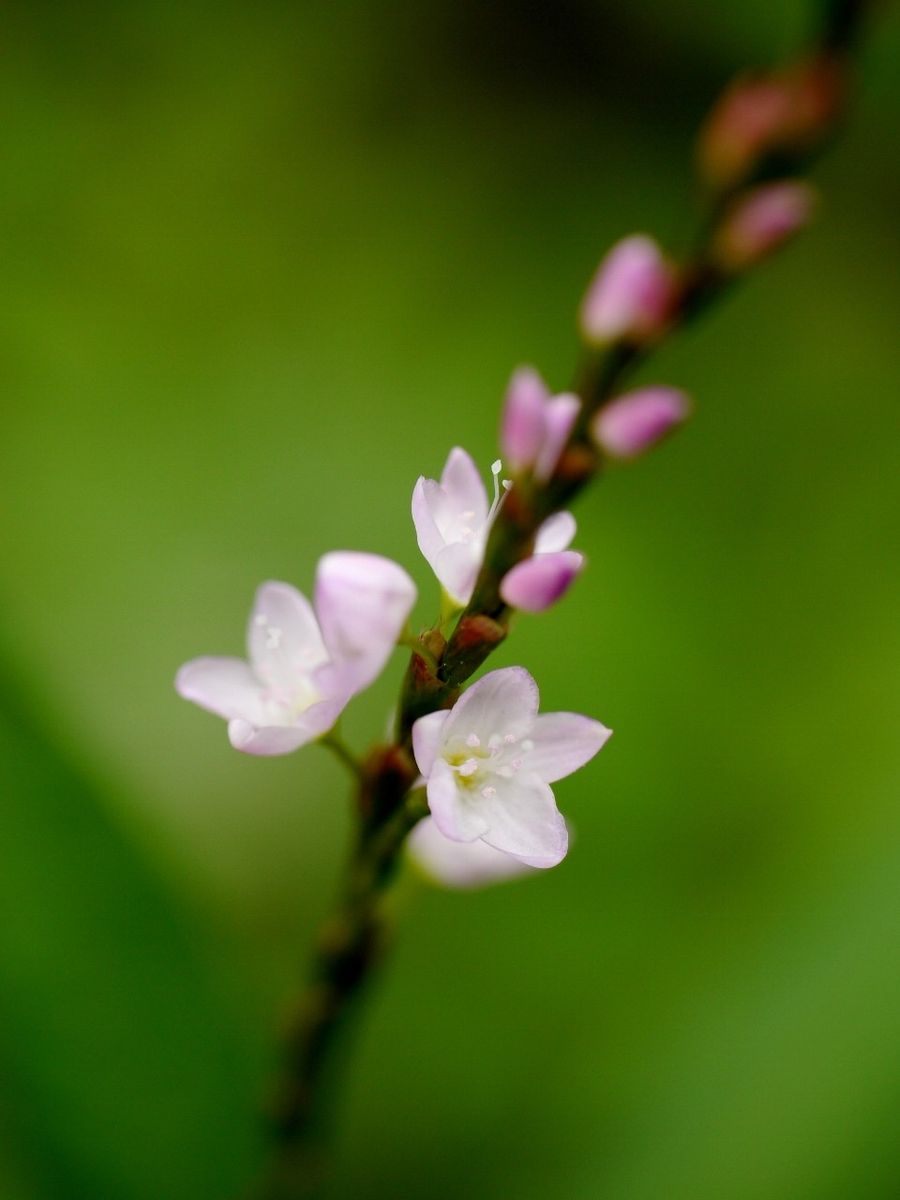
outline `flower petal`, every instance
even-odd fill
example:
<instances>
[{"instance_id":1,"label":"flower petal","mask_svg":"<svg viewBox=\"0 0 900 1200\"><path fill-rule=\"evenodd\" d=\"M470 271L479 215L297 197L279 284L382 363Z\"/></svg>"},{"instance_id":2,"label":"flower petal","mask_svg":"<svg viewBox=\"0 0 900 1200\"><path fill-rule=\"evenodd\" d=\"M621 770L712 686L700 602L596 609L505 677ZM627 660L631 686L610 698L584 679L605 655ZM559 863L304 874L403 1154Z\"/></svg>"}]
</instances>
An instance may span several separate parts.
<instances>
[{"instance_id":1,"label":"flower petal","mask_svg":"<svg viewBox=\"0 0 900 1200\"><path fill-rule=\"evenodd\" d=\"M531 367L523 367L514 372L507 391L503 413L501 431L501 447L505 459L513 470L521 470L533 465L538 456L545 435L545 406L550 398L550 393L538 372Z\"/></svg>"},{"instance_id":2,"label":"flower petal","mask_svg":"<svg viewBox=\"0 0 900 1200\"><path fill-rule=\"evenodd\" d=\"M613 732L599 722L580 714L557 712L539 715L533 724L529 737L534 743L534 749L527 754L526 767L547 783L551 783L574 772L596 755Z\"/></svg>"},{"instance_id":3,"label":"flower petal","mask_svg":"<svg viewBox=\"0 0 900 1200\"><path fill-rule=\"evenodd\" d=\"M304 726L266 726L258 727L245 720L238 718L229 722L228 731L230 742L234 748L243 752L260 756L274 756L289 753L312 740L315 735Z\"/></svg>"},{"instance_id":4,"label":"flower petal","mask_svg":"<svg viewBox=\"0 0 900 1200\"><path fill-rule=\"evenodd\" d=\"M567 549L574 538L577 531L576 521L573 515L565 510L554 514L545 520L539 528L536 535L534 553L539 554L553 553Z\"/></svg>"},{"instance_id":5,"label":"flower petal","mask_svg":"<svg viewBox=\"0 0 900 1200\"><path fill-rule=\"evenodd\" d=\"M519 773L504 786L498 788L493 798L480 800L479 812L487 822L488 828L482 837L487 844L510 855L530 866L544 868L554 866L564 858L568 847L568 832L564 821L557 809L552 789L534 773Z\"/></svg>"},{"instance_id":6,"label":"flower petal","mask_svg":"<svg viewBox=\"0 0 900 1200\"><path fill-rule=\"evenodd\" d=\"M509 879L529 873L530 868L511 856L493 848L483 841L461 842L451 840L441 833L433 818L424 818L413 830L408 839L408 851L415 863L433 882L456 889L472 889Z\"/></svg>"},{"instance_id":7,"label":"flower petal","mask_svg":"<svg viewBox=\"0 0 900 1200\"><path fill-rule=\"evenodd\" d=\"M482 539L473 540L468 542L458 542L445 546L431 564L436 576L448 594L463 607L471 598L484 555L484 543Z\"/></svg>"},{"instance_id":8,"label":"flower petal","mask_svg":"<svg viewBox=\"0 0 900 1200\"><path fill-rule=\"evenodd\" d=\"M247 631L248 656L261 683L292 689L299 679L308 675L328 657L316 618L308 601L297 589L286 583L269 581L258 588Z\"/></svg>"},{"instance_id":9,"label":"flower petal","mask_svg":"<svg viewBox=\"0 0 900 1200\"><path fill-rule=\"evenodd\" d=\"M332 552L323 556L318 565L315 590L316 610L330 657L336 664L349 666L353 672L348 684L354 693L369 684L383 668L401 633L416 599L416 587L407 572L393 561L378 555L355 552Z\"/></svg>"},{"instance_id":10,"label":"flower petal","mask_svg":"<svg viewBox=\"0 0 900 1200\"><path fill-rule=\"evenodd\" d=\"M422 554L433 568L437 556L445 545L445 540L436 522L436 513L439 503L443 503L440 485L435 481L420 476L413 490L411 508L418 546Z\"/></svg>"},{"instance_id":11,"label":"flower petal","mask_svg":"<svg viewBox=\"0 0 900 1200\"><path fill-rule=\"evenodd\" d=\"M539 554L518 564L508 572L501 582L500 593L503 600L511 606L532 613L542 612L558 601L566 592L583 567L584 556L574 551L566 550L557 553Z\"/></svg>"},{"instance_id":12,"label":"flower petal","mask_svg":"<svg viewBox=\"0 0 900 1200\"><path fill-rule=\"evenodd\" d=\"M521 737L530 729L538 709L539 693L533 677L522 667L509 667L490 672L471 686L455 704L444 730L444 739L476 733L485 743L493 735L511 733Z\"/></svg>"},{"instance_id":13,"label":"flower petal","mask_svg":"<svg viewBox=\"0 0 900 1200\"><path fill-rule=\"evenodd\" d=\"M456 774L444 759L438 758L435 762L427 783L427 795L430 811L439 830L446 837L459 842L472 842L486 831L487 823L482 814L480 806L472 797L462 794L462 790L458 785Z\"/></svg>"},{"instance_id":14,"label":"flower petal","mask_svg":"<svg viewBox=\"0 0 900 1200\"><path fill-rule=\"evenodd\" d=\"M414 722L412 729L412 740L414 757L419 770L426 779L430 775L442 741L442 734L446 721L450 714L446 709L423 716Z\"/></svg>"},{"instance_id":15,"label":"flower petal","mask_svg":"<svg viewBox=\"0 0 900 1200\"><path fill-rule=\"evenodd\" d=\"M553 398L546 406L544 415L545 421L544 437L535 466L535 477L539 480L549 479L555 469L563 450L577 419L581 406L580 398L573 394L564 393Z\"/></svg>"},{"instance_id":16,"label":"flower petal","mask_svg":"<svg viewBox=\"0 0 900 1200\"><path fill-rule=\"evenodd\" d=\"M176 677L175 688L181 696L226 719L240 717L250 721L261 721L263 713L259 683L248 663L237 658L221 657L202 657L190 661L181 667Z\"/></svg>"},{"instance_id":17,"label":"flower petal","mask_svg":"<svg viewBox=\"0 0 900 1200\"><path fill-rule=\"evenodd\" d=\"M472 457L463 448L455 447L450 451L443 470L440 482L455 512L470 511L473 515L471 523L474 527L478 527L485 521L488 511L487 493L479 471Z\"/></svg>"}]
</instances>

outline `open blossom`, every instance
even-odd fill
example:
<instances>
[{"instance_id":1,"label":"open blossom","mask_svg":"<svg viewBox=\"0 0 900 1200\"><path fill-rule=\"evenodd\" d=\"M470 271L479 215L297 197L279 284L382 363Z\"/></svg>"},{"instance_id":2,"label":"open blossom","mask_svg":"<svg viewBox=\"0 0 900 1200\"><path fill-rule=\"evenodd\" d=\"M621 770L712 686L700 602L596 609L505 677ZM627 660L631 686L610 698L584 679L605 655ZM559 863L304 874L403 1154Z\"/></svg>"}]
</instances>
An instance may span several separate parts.
<instances>
[{"instance_id":1,"label":"open blossom","mask_svg":"<svg viewBox=\"0 0 900 1200\"><path fill-rule=\"evenodd\" d=\"M495 489L493 501L489 506L486 490L474 461L466 451L458 447L451 450L439 481L420 477L415 486L412 498L412 514L419 547L446 591L455 602L464 605L470 600L482 562L490 529L502 500L499 484L500 461L492 465ZM557 552L567 548L575 532L575 520L568 513L552 516L539 528L535 544L535 554Z\"/></svg>"},{"instance_id":2,"label":"open blossom","mask_svg":"<svg viewBox=\"0 0 900 1200\"><path fill-rule=\"evenodd\" d=\"M229 740L236 749L259 755L285 754L328 732L351 697L371 683L384 666L417 598L415 586L403 568L379 555L351 552L331 552L320 560L316 573L315 610L301 593L287 583L267 582L258 589L247 632L248 661L224 657L203 657L186 663L177 674L176 689L185 698L228 720Z\"/></svg>"},{"instance_id":3,"label":"open blossom","mask_svg":"<svg viewBox=\"0 0 900 1200\"><path fill-rule=\"evenodd\" d=\"M413 724L413 748L417 764L426 783L429 807L437 830L452 841L470 843L479 840L529 866L543 868L555 866L567 853L568 833L549 784L574 772L599 751L612 732L593 719L570 713L538 714L539 691L531 675L523 668L513 667L490 672L469 688L451 709L426 715Z\"/></svg>"},{"instance_id":4,"label":"open blossom","mask_svg":"<svg viewBox=\"0 0 900 1200\"><path fill-rule=\"evenodd\" d=\"M577 395L565 393L553 397L537 370L524 366L514 372L507 391L501 426L501 444L504 456L514 471L533 469L535 477L544 482L552 475L577 418L581 403Z\"/></svg>"},{"instance_id":5,"label":"open blossom","mask_svg":"<svg viewBox=\"0 0 900 1200\"><path fill-rule=\"evenodd\" d=\"M433 882L453 889L474 889L532 873L534 869L483 841L463 842L451 840L441 833L432 817L427 817L416 825L407 841L408 854L420 871Z\"/></svg>"}]
</instances>

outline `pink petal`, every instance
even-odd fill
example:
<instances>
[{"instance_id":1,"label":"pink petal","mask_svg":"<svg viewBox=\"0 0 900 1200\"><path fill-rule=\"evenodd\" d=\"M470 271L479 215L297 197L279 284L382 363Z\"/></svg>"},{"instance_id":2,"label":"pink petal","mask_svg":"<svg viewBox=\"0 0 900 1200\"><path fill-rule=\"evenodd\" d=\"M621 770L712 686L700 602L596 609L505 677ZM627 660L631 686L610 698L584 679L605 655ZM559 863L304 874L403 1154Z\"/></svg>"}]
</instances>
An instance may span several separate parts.
<instances>
[{"instance_id":1,"label":"pink petal","mask_svg":"<svg viewBox=\"0 0 900 1200\"><path fill-rule=\"evenodd\" d=\"M379 555L345 551L326 554L318 564L315 589L316 609L329 654L336 664L351 664L357 672L353 690L358 691L374 679L387 661L405 625L416 599L416 587L406 571L396 563Z\"/></svg>"},{"instance_id":2,"label":"pink petal","mask_svg":"<svg viewBox=\"0 0 900 1200\"><path fill-rule=\"evenodd\" d=\"M537 457L544 439L545 429L545 406L550 398L550 394L540 375L532 368L519 368L513 375L506 396L501 429L501 447L504 458L512 470L521 470L532 466Z\"/></svg>"},{"instance_id":3,"label":"pink petal","mask_svg":"<svg viewBox=\"0 0 900 1200\"><path fill-rule=\"evenodd\" d=\"M258 588L247 631L248 654L254 670L262 683L291 688L299 675L308 674L328 658L319 627L309 602L299 591L287 583L267 582Z\"/></svg>"},{"instance_id":4,"label":"pink petal","mask_svg":"<svg viewBox=\"0 0 900 1200\"><path fill-rule=\"evenodd\" d=\"M535 774L521 772L502 787L498 787L493 798L480 800L479 811L486 820L488 828L482 836L487 844L510 855L530 866L544 868L554 866L564 858L568 847L568 834L564 820L557 810L552 790Z\"/></svg>"},{"instance_id":5,"label":"pink petal","mask_svg":"<svg viewBox=\"0 0 900 1200\"><path fill-rule=\"evenodd\" d=\"M538 709L539 693L533 677L522 667L508 667L488 673L470 687L454 705L444 731L444 738L475 733L485 741L494 734L523 736L530 728Z\"/></svg>"},{"instance_id":6,"label":"pink petal","mask_svg":"<svg viewBox=\"0 0 900 1200\"><path fill-rule=\"evenodd\" d=\"M450 714L446 709L420 717L414 724L412 730L412 740L414 757L419 770L426 780L430 774L442 742L442 734L446 721Z\"/></svg>"},{"instance_id":7,"label":"pink petal","mask_svg":"<svg viewBox=\"0 0 900 1200\"><path fill-rule=\"evenodd\" d=\"M814 208L815 192L808 184L794 180L786 180L761 186L753 190L734 206L726 216L716 236L716 250L727 267L733 270L745 269L776 250L809 222Z\"/></svg>"},{"instance_id":8,"label":"pink petal","mask_svg":"<svg viewBox=\"0 0 900 1200\"><path fill-rule=\"evenodd\" d=\"M451 450L444 467L440 483L446 494L454 512L471 511L474 515L472 523L474 528L483 523L488 513L487 495L482 478L472 457L462 448L456 447Z\"/></svg>"},{"instance_id":9,"label":"pink petal","mask_svg":"<svg viewBox=\"0 0 900 1200\"><path fill-rule=\"evenodd\" d=\"M481 813L479 806L466 797L462 798L455 773L444 759L438 758L435 762L427 783L427 795L430 811L439 830L446 837L458 842L472 842L486 831L487 824Z\"/></svg>"},{"instance_id":10,"label":"pink petal","mask_svg":"<svg viewBox=\"0 0 900 1200\"><path fill-rule=\"evenodd\" d=\"M632 391L614 400L598 413L592 424L592 432L600 447L614 457L633 458L650 449L687 418L690 411L690 403L685 393L671 387L651 386Z\"/></svg>"},{"instance_id":11,"label":"pink petal","mask_svg":"<svg viewBox=\"0 0 900 1200\"><path fill-rule=\"evenodd\" d=\"M583 567L584 556L574 551L562 551L555 553L537 555L516 565L502 580L500 588L501 597L510 606L534 613L542 612L558 601L566 592Z\"/></svg>"},{"instance_id":12,"label":"pink petal","mask_svg":"<svg viewBox=\"0 0 900 1200\"><path fill-rule=\"evenodd\" d=\"M180 668L175 681L175 688L181 696L226 719L241 717L250 721L261 721L263 713L260 697L260 685L248 663L235 658L219 657L203 657L192 660Z\"/></svg>"},{"instance_id":13,"label":"pink petal","mask_svg":"<svg viewBox=\"0 0 900 1200\"><path fill-rule=\"evenodd\" d=\"M545 407L545 434L535 466L535 476L539 481L549 479L556 467L560 457L575 424L581 407L581 401L576 395L565 393L553 398Z\"/></svg>"},{"instance_id":14,"label":"pink petal","mask_svg":"<svg viewBox=\"0 0 900 1200\"><path fill-rule=\"evenodd\" d=\"M416 863L432 881L455 889L472 889L509 879L529 873L530 868L516 859L487 845L484 841L460 842L449 839L441 833L433 819L427 817L414 828L408 840L409 853Z\"/></svg>"},{"instance_id":15,"label":"pink petal","mask_svg":"<svg viewBox=\"0 0 900 1200\"><path fill-rule=\"evenodd\" d=\"M568 548L575 536L577 529L575 517L565 510L554 514L545 520L539 528L536 535L534 553L540 555L564 550Z\"/></svg>"},{"instance_id":16,"label":"pink petal","mask_svg":"<svg viewBox=\"0 0 900 1200\"><path fill-rule=\"evenodd\" d=\"M249 754L261 756L275 756L290 753L312 740L314 735L305 728L297 726L269 726L257 727L247 721L238 718L230 721L228 728L229 740L234 748Z\"/></svg>"},{"instance_id":17,"label":"pink petal","mask_svg":"<svg viewBox=\"0 0 900 1200\"><path fill-rule=\"evenodd\" d=\"M601 723L579 714L558 712L538 715L528 736L535 746L527 755L526 768L550 784L574 772L596 755L613 733Z\"/></svg>"}]
</instances>

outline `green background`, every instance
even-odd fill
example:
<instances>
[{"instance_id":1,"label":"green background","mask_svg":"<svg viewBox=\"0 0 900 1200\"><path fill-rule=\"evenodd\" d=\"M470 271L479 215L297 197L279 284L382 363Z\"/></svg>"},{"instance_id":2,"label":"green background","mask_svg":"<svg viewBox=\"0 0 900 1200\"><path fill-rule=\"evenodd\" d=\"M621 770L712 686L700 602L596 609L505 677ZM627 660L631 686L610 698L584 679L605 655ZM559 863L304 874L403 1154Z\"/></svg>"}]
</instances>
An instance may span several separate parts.
<instances>
[{"instance_id":1,"label":"green background","mask_svg":"<svg viewBox=\"0 0 900 1200\"><path fill-rule=\"evenodd\" d=\"M388 553L420 582L422 623L437 611L436 586L416 549L407 503L417 474L436 474L453 443L491 462L499 400L513 365L533 361L562 389L575 359L574 306L598 257L622 233L648 228L678 250L692 231L691 135L711 99L736 68L784 56L804 36L808 5L600 0L173 4L90 0L77 6L13 2L5 16L0 231L4 283L0 471L0 1192L5 1200L230 1200L245 1188L260 1162L256 1128L279 1019L333 891L350 826L344 776L320 747L270 761L235 755L220 722L174 696L174 669L196 653L238 653L254 586L273 577L310 589L317 556L336 546ZM578 838L558 870L473 896L402 886L400 938L362 1027L342 1112L332 1196L637 1200L888 1200L900 1171L900 811L898 281L900 26L895 11L870 38L852 122L816 175L826 197L815 229L655 360L642 378L685 386L697 400L696 420L655 455L602 481L577 507L589 570L557 610L520 621L495 663L523 663L537 676L545 707L587 711L617 731L603 755L556 791ZM382 731L403 665L399 654L382 680L354 704L344 724L357 748Z\"/></svg>"}]
</instances>

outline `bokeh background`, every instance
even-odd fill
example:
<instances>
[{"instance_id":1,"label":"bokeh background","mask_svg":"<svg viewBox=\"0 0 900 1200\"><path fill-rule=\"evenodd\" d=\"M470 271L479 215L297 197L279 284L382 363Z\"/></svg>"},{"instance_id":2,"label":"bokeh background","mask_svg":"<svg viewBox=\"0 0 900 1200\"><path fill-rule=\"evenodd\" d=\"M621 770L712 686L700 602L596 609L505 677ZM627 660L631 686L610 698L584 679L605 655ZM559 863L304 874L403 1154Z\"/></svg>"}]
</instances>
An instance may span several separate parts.
<instances>
[{"instance_id":1,"label":"bokeh background","mask_svg":"<svg viewBox=\"0 0 900 1200\"><path fill-rule=\"evenodd\" d=\"M814 13L810 3L566 0L349 0L345 3L13 3L5 9L0 222L4 284L0 461L0 1192L5 1200L226 1200L239 1194L258 1167L257 1110L268 1080L278 1015L301 975L307 946L331 899L350 826L344 777L320 747L268 762L234 754L220 722L174 696L174 669L196 653L238 653L253 588L266 577L310 587L317 556L335 546L389 553L416 574L423 624L436 610L436 588L416 549L407 503L417 474L436 474L454 442L491 462L499 400L512 366L534 361L562 388L575 361L574 305L600 253L620 234L648 228L679 249L697 214L689 167L692 132L715 93L739 66L775 61L798 45ZM557 871L469 897L402 883L398 945L360 1030L339 1129L333 1197L615 1200L888 1200L900 1171L900 676L900 425L898 421L900 21L887 10L865 48L860 94L844 137L815 173L827 197L815 229L657 359L642 378L685 386L697 399L697 420L650 459L611 474L577 508L590 570L558 610L520 621L496 663L522 662L538 677L545 707L588 711L617 730L602 756L557 790L578 842ZM382 730L403 665L399 654L385 677L349 711L347 736L360 749Z\"/></svg>"}]
</instances>

